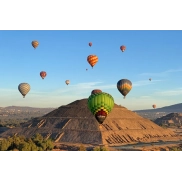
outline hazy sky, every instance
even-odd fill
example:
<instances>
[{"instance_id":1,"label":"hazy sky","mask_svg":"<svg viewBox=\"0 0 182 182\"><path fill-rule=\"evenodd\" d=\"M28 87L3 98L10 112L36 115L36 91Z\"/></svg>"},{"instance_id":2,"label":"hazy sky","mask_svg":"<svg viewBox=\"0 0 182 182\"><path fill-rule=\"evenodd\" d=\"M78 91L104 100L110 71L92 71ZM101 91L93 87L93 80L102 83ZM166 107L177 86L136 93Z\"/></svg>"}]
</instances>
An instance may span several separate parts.
<instances>
[{"instance_id":1,"label":"hazy sky","mask_svg":"<svg viewBox=\"0 0 182 182\"><path fill-rule=\"evenodd\" d=\"M159 107L180 103L182 99L182 31L132 31L134 30L126 31L85 31L73 31L0 31L0 37L1 41L0 48L0 58L1 62L0 71L0 107L15 105L18 106L44 107L58 107L83 98L88 98L93 89L99 89L112 95L116 104L120 104L131 110L148 109L152 109L152 104L156 104ZM117 89L116 85L119 80L125 78L129 79L133 84L133 88L124 100L123 97ZM18 85L23 82L29 83L31 87L30 91L24 99L18 90ZM87 55L94 54L98 56L99 60L97 64L92 68L87 61ZM39 41L39 46L35 51L31 44L32 39ZM40 75L40 71L47 71L47 76L43 81ZM126 51L121 53L120 46L126 45ZM71 81L68 86L64 83L67 79ZM89 42L92 42L92 47L87 46ZM148 80L152 77L152 81Z\"/></svg>"}]
</instances>

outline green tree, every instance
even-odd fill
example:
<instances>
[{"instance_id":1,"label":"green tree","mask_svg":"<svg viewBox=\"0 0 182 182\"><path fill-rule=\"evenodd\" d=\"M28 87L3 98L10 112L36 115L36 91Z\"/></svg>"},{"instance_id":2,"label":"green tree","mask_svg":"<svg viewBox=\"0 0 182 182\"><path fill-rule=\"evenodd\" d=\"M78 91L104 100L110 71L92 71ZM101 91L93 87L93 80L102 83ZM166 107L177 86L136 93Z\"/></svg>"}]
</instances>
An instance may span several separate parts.
<instances>
[{"instance_id":1,"label":"green tree","mask_svg":"<svg viewBox=\"0 0 182 182\"><path fill-rule=\"evenodd\" d=\"M52 140L50 139L44 139L42 135L38 134L37 133L34 137L30 138L26 138L23 136L17 136L9 137L6 139L0 141L0 150L2 151L6 151L11 150L11 151L15 150L24 151L41 151L52 150L54 146Z\"/></svg>"}]
</instances>

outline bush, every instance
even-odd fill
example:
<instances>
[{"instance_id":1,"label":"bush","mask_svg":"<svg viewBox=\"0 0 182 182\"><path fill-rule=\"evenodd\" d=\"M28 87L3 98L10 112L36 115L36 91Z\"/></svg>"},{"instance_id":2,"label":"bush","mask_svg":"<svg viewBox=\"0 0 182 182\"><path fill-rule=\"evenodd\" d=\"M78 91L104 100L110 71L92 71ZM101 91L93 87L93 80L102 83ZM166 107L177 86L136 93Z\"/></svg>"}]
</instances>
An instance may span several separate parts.
<instances>
[{"instance_id":1,"label":"bush","mask_svg":"<svg viewBox=\"0 0 182 182\"><path fill-rule=\"evenodd\" d=\"M54 146L52 140L48 139L44 139L40 134L36 134L34 137L30 138L26 138L23 136L17 136L9 137L6 139L0 141L0 151L12 151L16 150L23 151L45 151L52 150Z\"/></svg>"},{"instance_id":2,"label":"bush","mask_svg":"<svg viewBox=\"0 0 182 182\"><path fill-rule=\"evenodd\" d=\"M98 147L94 147L93 151L108 151L106 147L102 146L96 146Z\"/></svg>"},{"instance_id":3,"label":"bush","mask_svg":"<svg viewBox=\"0 0 182 182\"><path fill-rule=\"evenodd\" d=\"M170 147L169 150L172 151L182 151L182 149L179 147Z\"/></svg>"},{"instance_id":4,"label":"bush","mask_svg":"<svg viewBox=\"0 0 182 182\"><path fill-rule=\"evenodd\" d=\"M79 148L79 151L86 151L86 147L83 145L82 144Z\"/></svg>"}]
</instances>

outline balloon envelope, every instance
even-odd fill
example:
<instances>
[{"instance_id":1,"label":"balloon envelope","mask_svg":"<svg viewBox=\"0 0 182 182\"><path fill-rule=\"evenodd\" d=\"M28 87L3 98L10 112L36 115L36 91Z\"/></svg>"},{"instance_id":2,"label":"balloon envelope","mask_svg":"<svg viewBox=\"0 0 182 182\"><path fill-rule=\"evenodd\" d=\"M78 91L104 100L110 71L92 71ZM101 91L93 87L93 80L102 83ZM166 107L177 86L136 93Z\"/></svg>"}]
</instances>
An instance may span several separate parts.
<instances>
[{"instance_id":1,"label":"balloon envelope","mask_svg":"<svg viewBox=\"0 0 182 182\"><path fill-rule=\"evenodd\" d=\"M156 107L155 103L154 105L151 106L155 109Z\"/></svg>"},{"instance_id":2,"label":"balloon envelope","mask_svg":"<svg viewBox=\"0 0 182 182\"><path fill-rule=\"evenodd\" d=\"M93 89L95 90L92 90L91 94L95 94L103 92L102 91L98 89Z\"/></svg>"},{"instance_id":3,"label":"balloon envelope","mask_svg":"<svg viewBox=\"0 0 182 182\"><path fill-rule=\"evenodd\" d=\"M98 61L98 57L95 55L89 55L87 58L88 63L92 66L92 69L93 67Z\"/></svg>"},{"instance_id":4,"label":"balloon envelope","mask_svg":"<svg viewBox=\"0 0 182 182\"><path fill-rule=\"evenodd\" d=\"M90 48L92 45L91 41L89 44Z\"/></svg>"},{"instance_id":5,"label":"balloon envelope","mask_svg":"<svg viewBox=\"0 0 182 182\"><path fill-rule=\"evenodd\" d=\"M122 45L121 47L120 45L120 49L123 53L126 49L126 46Z\"/></svg>"},{"instance_id":6,"label":"balloon envelope","mask_svg":"<svg viewBox=\"0 0 182 182\"><path fill-rule=\"evenodd\" d=\"M64 82L68 85L70 82L71 81L67 80Z\"/></svg>"},{"instance_id":7,"label":"balloon envelope","mask_svg":"<svg viewBox=\"0 0 182 182\"><path fill-rule=\"evenodd\" d=\"M48 74L44 71L41 71L40 74L40 75L42 78L43 80L47 75Z\"/></svg>"},{"instance_id":8,"label":"balloon envelope","mask_svg":"<svg viewBox=\"0 0 182 182\"><path fill-rule=\"evenodd\" d=\"M95 117L99 124L102 124L106 118L109 113L110 113L114 106L114 100L112 96L110 94L102 92L98 92L100 93L91 94L89 98L88 99L88 107L89 109Z\"/></svg>"},{"instance_id":9,"label":"balloon envelope","mask_svg":"<svg viewBox=\"0 0 182 182\"><path fill-rule=\"evenodd\" d=\"M132 82L130 80L126 79L122 79L118 81L117 84L117 88L119 91L124 97L125 98L128 93L129 93L132 88Z\"/></svg>"},{"instance_id":10,"label":"balloon envelope","mask_svg":"<svg viewBox=\"0 0 182 182\"><path fill-rule=\"evenodd\" d=\"M36 41L32 41L32 45L36 50L37 46L38 48L39 42L35 40Z\"/></svg>"},{"instance_id":11,"label":"balloon envelope","mask_svg":"<svg viewBox=\"0 0 182 182\"><path fill-rule=\"evenodd\" d=\"M30 90L30 85L27 83L22 83L20 84L19 84L18 88L19 92L23 95L24 99L26 95Z\"/></svg>"}]
</instances>

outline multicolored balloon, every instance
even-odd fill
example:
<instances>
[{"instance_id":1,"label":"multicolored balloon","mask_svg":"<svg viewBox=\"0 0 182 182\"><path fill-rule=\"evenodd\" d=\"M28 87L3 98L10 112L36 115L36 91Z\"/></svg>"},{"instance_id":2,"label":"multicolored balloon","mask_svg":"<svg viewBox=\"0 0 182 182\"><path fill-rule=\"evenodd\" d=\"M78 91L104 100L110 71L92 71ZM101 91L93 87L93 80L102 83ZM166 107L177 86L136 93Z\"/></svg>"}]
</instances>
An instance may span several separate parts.
<instances>
[{"instance_id":1,"label":"multicolored balloon","mask_svg":"<svg viewBox=\"0 0 182 182\"><path fill-rule=\"evenodd\" d=\"M118 81L117 84L117 88L119 91L124 97L125 98L128 93L129 93L132 88L132 82L130 80L126 79L122 79Z\"/></svg>"},{"instance_id":2,"label":"multicolored balloon","mask_svg":"<svg viewBox=\"0 0 182 182\"><path fill-rule=\"evenodd\" d=\"M35 40L36 41L32 41L32 45L36 50L37 46L38 48L39 42Z\"/></svg>"},{"instance_id":3,"label":"multicolored balloon","mask_svg":"<svg viewBox=\"0 0 182 182\"><path fill-rule=\"evenodd\" d=\"M92 69L93 67L98 61L98 57L95 55L89 55L87 58L88 63L92 66Z\"/></svg>"},{"instance_id":4,"label":"multicolored balloon","mask_svg":"<svg viewBox=\"0 0 182 182\"><path fill-rule=\"evenodd\" d=\"M19 91L23 96L24 99L26 95L30 90L30 85L27 83L22 83L20 85L19 83L18 89Z\"/></svg>"},{"instance_id":5,"label":"multicolored balloon","mask_svg":"<svg viewBox=\"0 0 182 182\"><path fill-rule=\"evenodd\" d=\"M47 75L48 74L44 71L41 71L40 74L40 75L42 78L43 80Z\"/></svg>"},{"instance_id":6,"label":"multicolored balloon","mask_svg":"<svg viewBox=\"0 0 182 182\"><path fill-rule=\"evenodd\" d=\"M108 115L112 110L114 106L114 100L112 96L110 94L102 92L98 92L98 90L93 90L92 93L88 99L88 107L89 109L95 117L99 124L102 124Z\"/></svg>"},{"instance_id":7,"label":"multicolored balloon","mask_svg":"<svg viewBox=\"0 0 182 182\"><path fill-rule=\"evenodd\" d=\"M126 49L126 46L122 45L121 47L120 45L120 49L123 53Z\"/></svg>"}]
</instances>

